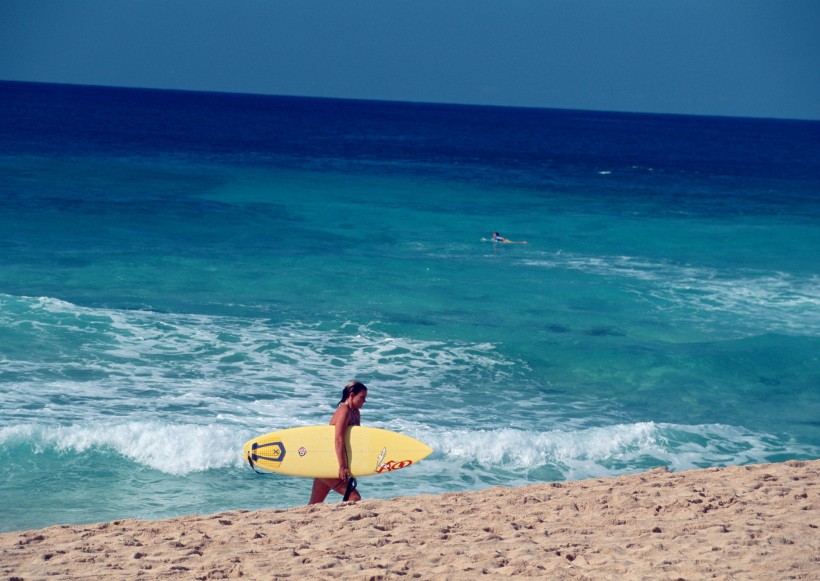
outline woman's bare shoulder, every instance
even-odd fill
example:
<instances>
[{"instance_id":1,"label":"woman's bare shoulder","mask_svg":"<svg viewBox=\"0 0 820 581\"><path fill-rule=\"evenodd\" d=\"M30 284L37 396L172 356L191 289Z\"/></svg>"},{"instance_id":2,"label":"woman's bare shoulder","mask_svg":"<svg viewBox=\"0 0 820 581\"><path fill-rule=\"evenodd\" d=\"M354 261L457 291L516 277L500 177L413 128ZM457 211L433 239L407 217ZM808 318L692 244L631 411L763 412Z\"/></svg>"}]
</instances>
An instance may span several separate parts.
<instances>
[{"instance_id":1,"label":"woman's bare shoulder","mask_svg":"<svg viewBox=\"0 0 820 581\"><path fill-rule=\"evenodd\" d=\"M350 408L346 405L342 403L343 404L339 404L330 421L330 425L335 425L339 422L345 425L350 412Z\"/></svg>"}]
</instances>

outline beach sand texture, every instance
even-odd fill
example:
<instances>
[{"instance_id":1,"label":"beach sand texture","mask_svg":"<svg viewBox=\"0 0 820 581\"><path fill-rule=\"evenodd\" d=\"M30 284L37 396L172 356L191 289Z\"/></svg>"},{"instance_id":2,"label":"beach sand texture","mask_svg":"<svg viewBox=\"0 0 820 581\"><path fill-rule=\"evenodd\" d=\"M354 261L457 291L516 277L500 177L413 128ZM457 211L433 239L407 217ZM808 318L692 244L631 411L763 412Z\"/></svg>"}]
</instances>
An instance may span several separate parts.
<instances>
[{"instance_id":1,"label":"beach sand texture","mask_svg":"<svg viewBox=\"0 0 820 581\"><path fill-rule=\"evenodd\" d=\"M470 579L478 577L532 577L568 579L820 579L820 460L672 472L659 469L636 475L509 488L496 487L477 492L452 493L258 511L234 511L205 516L189 516L158 521L125 520L91 525L65 525L0 535L0 571L4 579L211 579L234 578L261 579L307 578L312 579ZM363 493L379 482L364 479Z\"/></svg>"}]
</instances>

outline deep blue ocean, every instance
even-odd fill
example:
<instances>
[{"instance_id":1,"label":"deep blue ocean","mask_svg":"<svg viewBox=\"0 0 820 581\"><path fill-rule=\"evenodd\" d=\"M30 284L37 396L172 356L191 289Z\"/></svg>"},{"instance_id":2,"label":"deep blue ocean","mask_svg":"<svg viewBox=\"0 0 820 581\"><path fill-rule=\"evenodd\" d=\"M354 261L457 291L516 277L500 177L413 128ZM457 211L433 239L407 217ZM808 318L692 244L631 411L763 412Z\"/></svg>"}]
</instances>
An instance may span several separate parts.
<instances>
[{"instance_id":1,"label":"deep blue ocean","mask_svg":"<svg viewBox=\"0 0 820 581\"><path fill-rule=\"evenodd\" d=\"M820 457L820 122L482 107L45 85L0 82L0 530L305 504L310 494L310 480L255 474L241 459L242 444L255 435L287 427L327 423L345 383L356 378L370 387L362 424L404 432L434 447L434 455L407 470L358 482L365 499L620 475L665 466L672 470ZM482 242L495 231L526 246Z\"/></svg>"}]
</instances>

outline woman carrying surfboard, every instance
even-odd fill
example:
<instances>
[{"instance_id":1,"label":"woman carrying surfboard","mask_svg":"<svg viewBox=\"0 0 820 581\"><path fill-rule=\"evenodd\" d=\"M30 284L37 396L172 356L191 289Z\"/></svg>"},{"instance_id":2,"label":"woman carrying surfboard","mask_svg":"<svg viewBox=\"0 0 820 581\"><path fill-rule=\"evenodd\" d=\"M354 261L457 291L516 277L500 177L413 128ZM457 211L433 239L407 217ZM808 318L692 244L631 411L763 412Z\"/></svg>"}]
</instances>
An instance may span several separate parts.
<instances>
[{"instance_id":1,"label":"woman carrying surfboard","mask_svg":"<svg viewBox=\"0 0 820 581\"><path fill-rule=\"evenodd\" d=\"M356 489L348 490L348 484L351 478L351 474L347 462L348 455L345 446L345 435L349 426L360 426L360 409L366 403L367 387L359 381L352 381L345 386L339 404L330 421L330 425L335 426L335 450L339 466L338 479L318 478L314 479L311 497L309 504L322 503L331 489L344 496L349 492L348 500L354 503L362 499Z\"/></svg>"}]
</instances>

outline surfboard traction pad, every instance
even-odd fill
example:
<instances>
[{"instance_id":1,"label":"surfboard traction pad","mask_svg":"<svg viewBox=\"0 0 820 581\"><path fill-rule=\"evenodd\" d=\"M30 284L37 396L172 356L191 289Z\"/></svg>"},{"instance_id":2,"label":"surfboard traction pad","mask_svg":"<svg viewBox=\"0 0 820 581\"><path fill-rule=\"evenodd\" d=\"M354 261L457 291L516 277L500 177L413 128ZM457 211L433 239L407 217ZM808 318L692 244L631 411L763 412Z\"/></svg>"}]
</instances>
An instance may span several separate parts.
<instances>
[{"instance_id":1,"label":"surfboard traction pad","mask_svg":"<svg viewBox=\"0 0 820 581\"><path fill-rule=\"evenodd\" d=\"M248 460L252 467L260 460L270 463L275 469L279 468L286 454L286 449L284 443L280 440L276 440L271 442L262 444L255 442L251 445L251 450L248 455ZM262 450L266 448L271 448L271 450Z\"/></svg>"}]
</instances>

